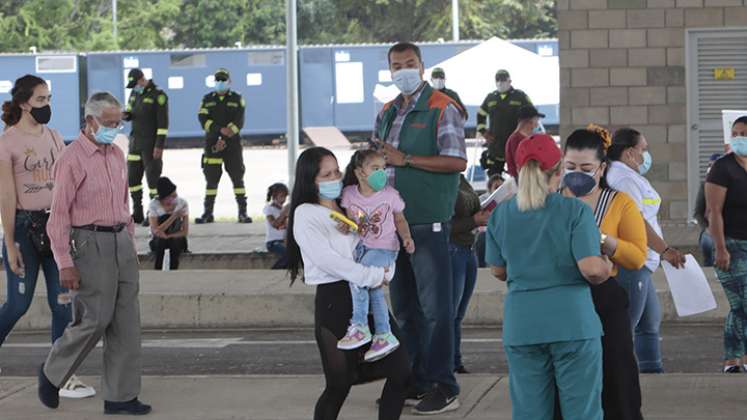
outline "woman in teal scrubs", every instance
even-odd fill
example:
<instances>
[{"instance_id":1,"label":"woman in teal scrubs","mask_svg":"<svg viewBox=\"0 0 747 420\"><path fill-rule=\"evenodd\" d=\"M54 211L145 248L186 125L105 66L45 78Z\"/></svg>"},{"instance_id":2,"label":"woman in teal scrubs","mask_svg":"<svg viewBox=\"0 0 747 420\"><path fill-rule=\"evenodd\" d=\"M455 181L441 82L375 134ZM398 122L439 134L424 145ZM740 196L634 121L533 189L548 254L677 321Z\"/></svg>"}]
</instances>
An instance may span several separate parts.
<instances>
[{"instance_id":1,"label":"woman in teal scrubs","mask_svg":"<svg viewBox=\"0 0 747 420\"><path fill-rule=\"evenodd\" d=\"M515 156L520 170L517 196L495 208L489 222L487 232L486 260L496 277L508 282L508 292L505 300L503 340L509 366L510 389L514 420L553 420L556 389L559 394L563 418L567 420L602 420L603 414L601 403L602 373L601 323L593 305L589 284L599 284L609 279L612 265L608 259L601 257L600 236L591 208L579 200L557 194L561 173L560 165L561 153L551 136L538 134L521 143Z\"/></svg>"}]
</instances>

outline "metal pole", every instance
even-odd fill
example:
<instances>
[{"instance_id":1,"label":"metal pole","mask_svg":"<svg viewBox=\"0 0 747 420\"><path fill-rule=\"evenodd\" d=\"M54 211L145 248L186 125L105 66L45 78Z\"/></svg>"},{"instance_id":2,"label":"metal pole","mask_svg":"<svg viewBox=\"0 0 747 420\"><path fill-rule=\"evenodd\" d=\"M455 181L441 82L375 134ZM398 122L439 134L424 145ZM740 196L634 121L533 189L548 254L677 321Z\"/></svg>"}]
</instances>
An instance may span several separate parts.
<instances>
[{"instance_id":1,"label":"metal pole","mask_svg":"<svg viewBox=\"0 0 747 420\"><path fill-rule=\"evenodd\" d=\"M297 61L298 57L297 40L297 0L286 0L287 11L286 18L286 46L287 68L287 81L286 85L287 93L287 132L286 136L288 152L288 156L289 185L292 189L294 183L295 171L295 166L297 158L299 145L298 85L298 65Z\"/></svg>"},{"instance_id":2,"label":"metal pole","mask_svg":"<svg viewBox=\"0 0 747 420\"><path fill-rule=\"evenodd\" d=\"M115 44L119 44L117 42L118 33L117 32L117 0L112 0L112 32L115 43Z\"/></svg>"},{"instance_id":3,"label":"metal pole","mask_svg":"<svg viewBox=\"0 0 747 420\"><path fill-rule=\"evenodd\" d=\"M459 41L460 37L459 22L459 0L452 0L452 37L453 41Z\"/></svg>"}]
</instances>

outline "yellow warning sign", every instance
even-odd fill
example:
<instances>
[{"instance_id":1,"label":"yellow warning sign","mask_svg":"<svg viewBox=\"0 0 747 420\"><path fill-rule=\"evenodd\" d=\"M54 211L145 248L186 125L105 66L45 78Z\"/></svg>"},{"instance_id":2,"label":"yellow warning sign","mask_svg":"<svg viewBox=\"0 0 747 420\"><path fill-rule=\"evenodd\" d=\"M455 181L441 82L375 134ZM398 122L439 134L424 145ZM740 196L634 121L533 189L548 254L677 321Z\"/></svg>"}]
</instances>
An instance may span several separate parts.
<instances>
[{"instance_id":1,"label":"yellow warning sign","mask_svg":"<svg viewBox=\"0 0 747 420\"><path fill-rule=\"evenodd\" d=\"M736 69L733 67L722 67L714 69L714 80L734 80L736 77Z\"/></svg>"}]
</instances>

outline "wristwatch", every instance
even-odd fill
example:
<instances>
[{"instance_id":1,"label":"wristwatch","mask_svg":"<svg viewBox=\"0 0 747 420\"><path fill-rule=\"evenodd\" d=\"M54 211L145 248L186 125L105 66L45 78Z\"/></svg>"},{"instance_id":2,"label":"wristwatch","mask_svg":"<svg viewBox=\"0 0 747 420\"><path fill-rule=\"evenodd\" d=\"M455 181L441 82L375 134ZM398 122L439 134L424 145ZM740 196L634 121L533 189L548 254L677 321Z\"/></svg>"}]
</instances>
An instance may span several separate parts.
<instances>
[{"instance_id":1,"label":"wristwatch","mask_svg":"<svg viewBox=\"0 0 747 420\"><path fill-rule=\"evenodd\" d=\"M601 245L604 245L608 237L609 236L603 233L601 235L601 242L600 240Z\"/></svg>"},{"instance_id":2,"label":"wristwatch","mask_svg":"<svg viewBox=\"0 0 747 420\"><path fill-rule=\"evenodd\" d=\"M404 166L406 167L410 167L412 164L412 155L408 154L406 154L404 158Z\"/></svg>"}]
</instances>

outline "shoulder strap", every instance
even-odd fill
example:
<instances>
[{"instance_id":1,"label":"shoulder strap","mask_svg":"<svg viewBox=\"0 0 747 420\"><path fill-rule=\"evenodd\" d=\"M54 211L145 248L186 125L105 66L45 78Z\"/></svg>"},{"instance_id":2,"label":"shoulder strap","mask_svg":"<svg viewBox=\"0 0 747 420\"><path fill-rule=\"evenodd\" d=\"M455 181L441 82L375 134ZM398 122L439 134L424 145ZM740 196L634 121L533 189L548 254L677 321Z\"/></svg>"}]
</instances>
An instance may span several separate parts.
<instances>
[{"instance_id":1,"label":"shoulder strap","mask_svg":"<svg viewBox=\"0 0 747 420\"><path fill-rule=\"evenodd\" d=\"M609 208L617 193L616 191L606 188L601 191L602 192L598 200L597 205L594 212L595 220L598 227L600 227Z\"/></svg>"}]
</instances>

